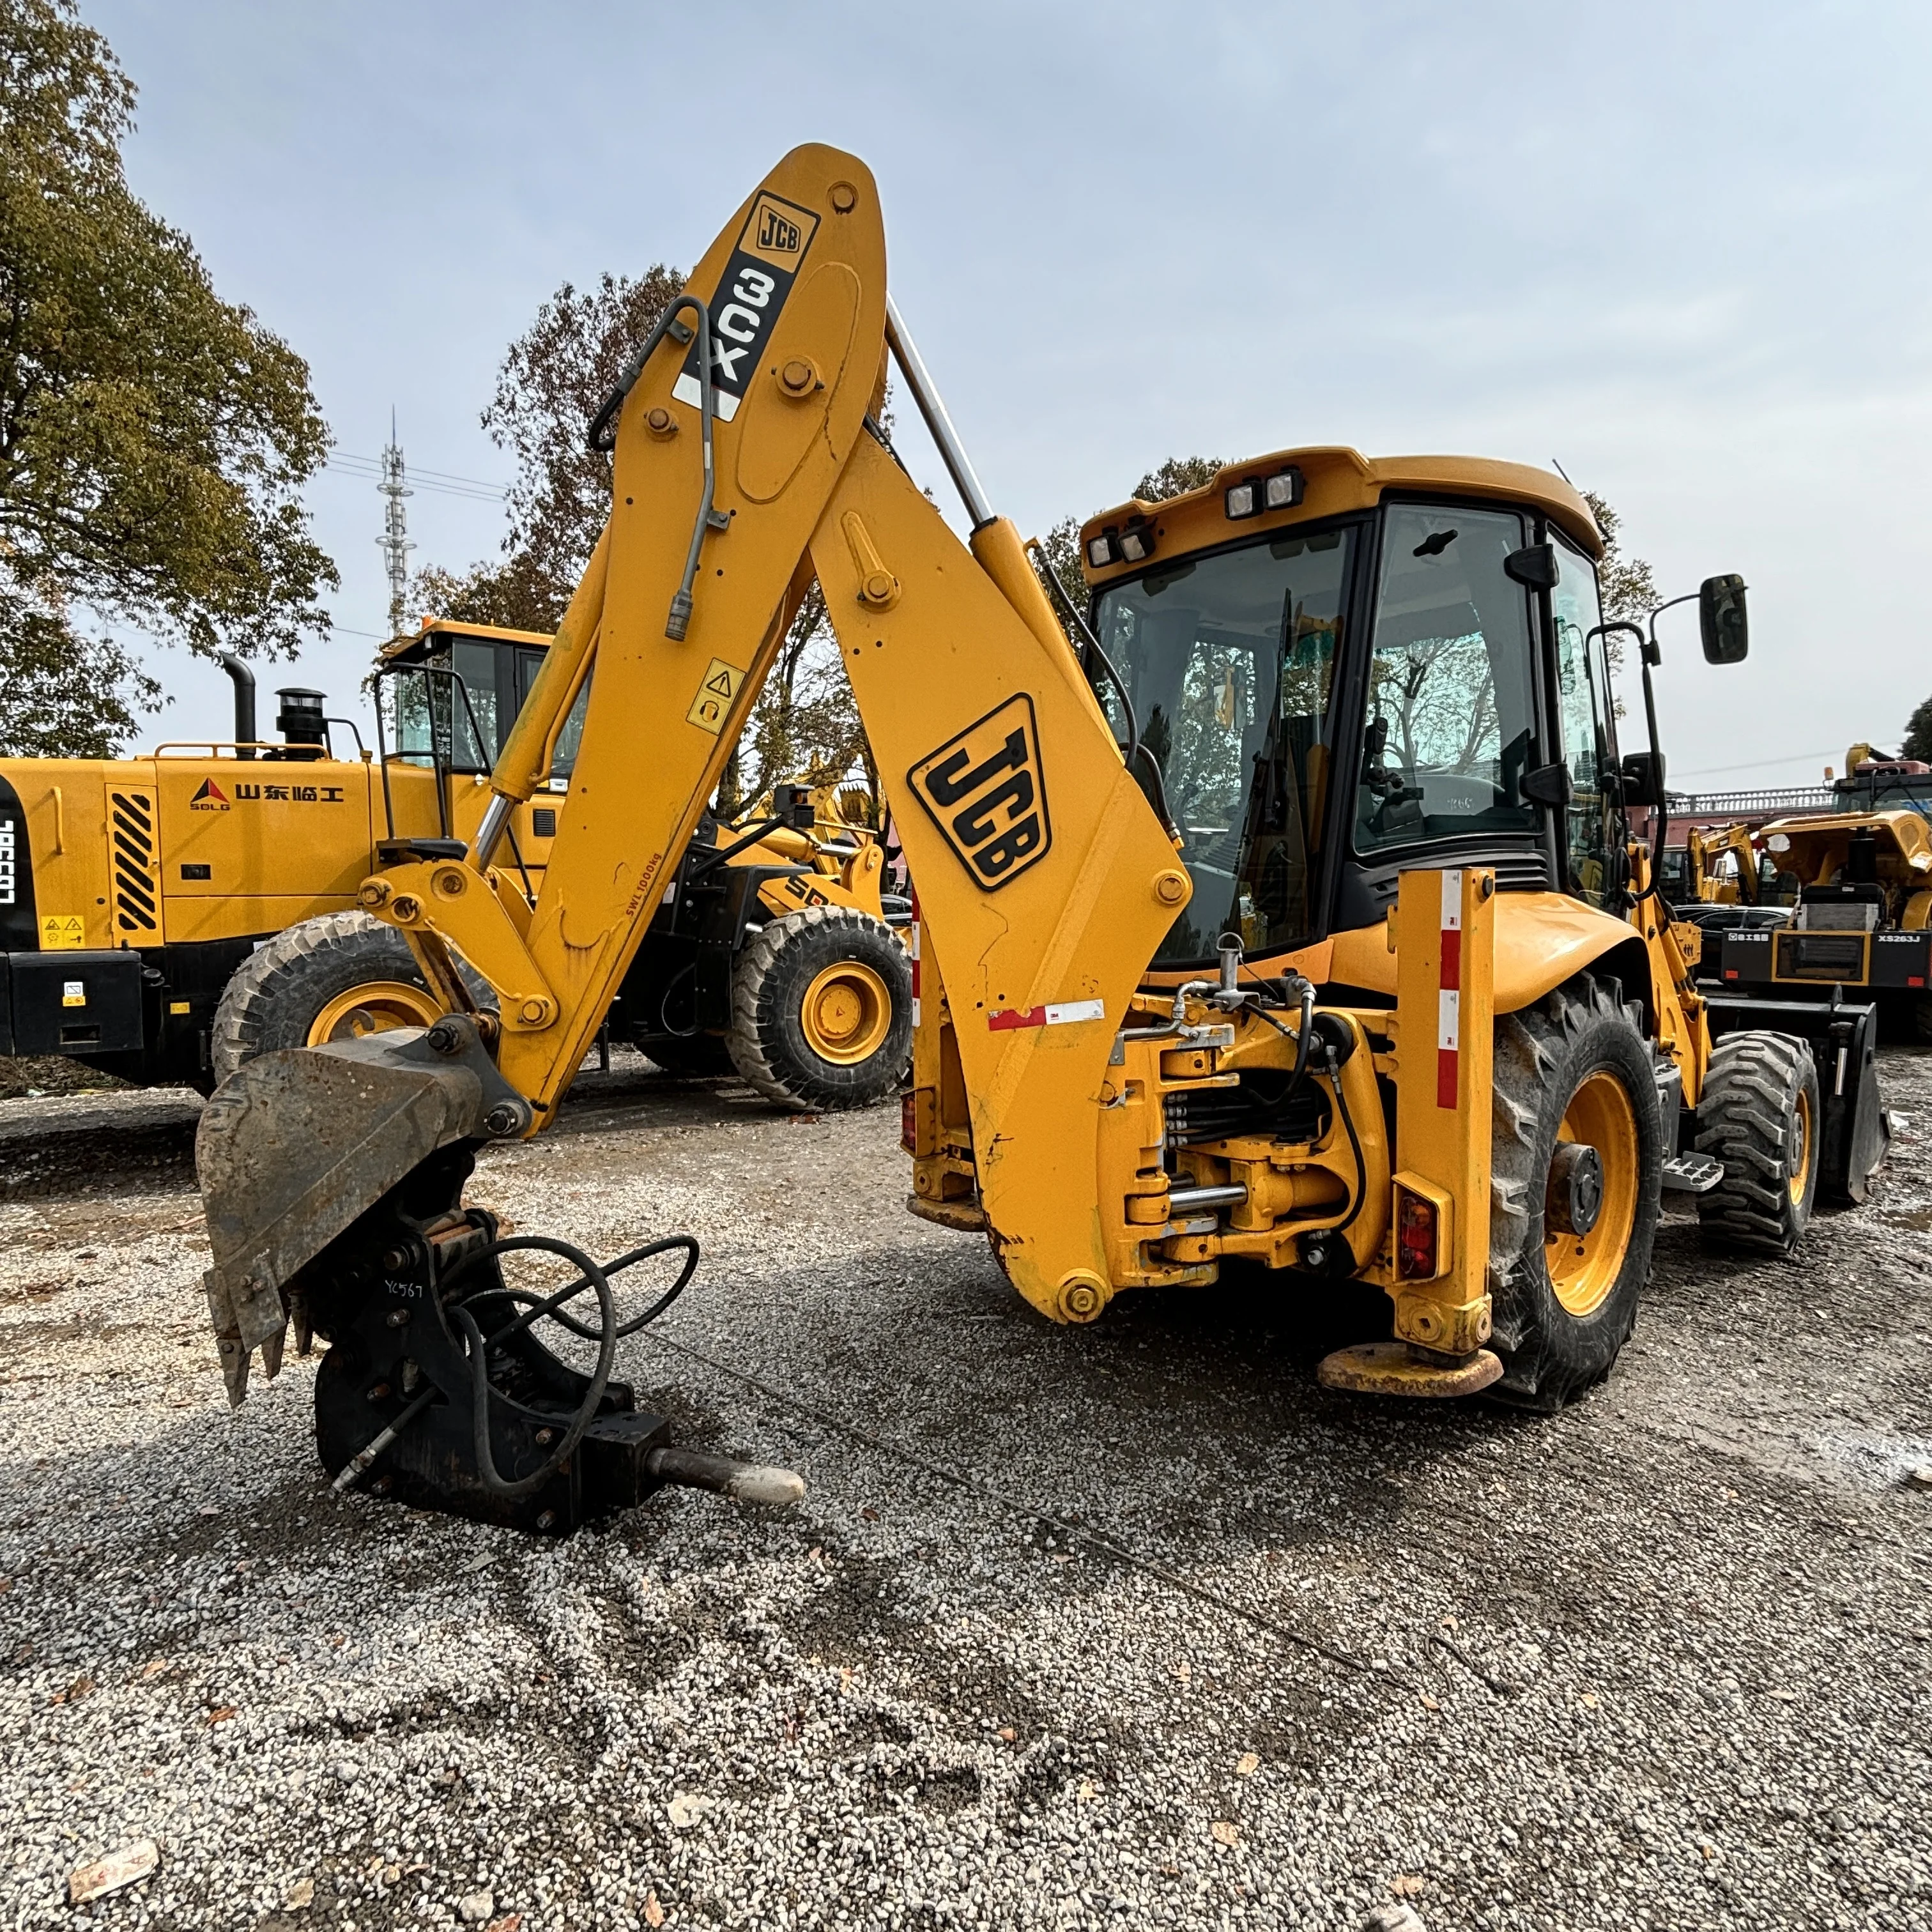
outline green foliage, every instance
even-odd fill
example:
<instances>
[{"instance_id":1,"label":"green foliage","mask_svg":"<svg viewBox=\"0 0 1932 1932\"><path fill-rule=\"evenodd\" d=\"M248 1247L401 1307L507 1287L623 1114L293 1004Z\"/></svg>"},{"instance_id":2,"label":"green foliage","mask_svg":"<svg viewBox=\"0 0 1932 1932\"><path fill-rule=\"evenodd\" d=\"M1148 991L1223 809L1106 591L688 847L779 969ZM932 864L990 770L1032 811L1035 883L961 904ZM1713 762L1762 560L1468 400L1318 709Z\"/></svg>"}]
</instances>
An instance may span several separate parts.
<instances>
[{"instance_id":1,"label":"green foliage","mask_svg":"<svg viewBox=\"0 0 1932 1932\"><path fill-rule=\"evenodd\" d=\"M80 22L70 0L0 0L0 675L45 676L57 634L76 668L46 718L58 742L98 744L131 728L124 699L148 700L124 650L81 632L69 616L76 607L202 653L292 654L303 632L328 628L318 593L338 580L332 564L311 540L300 489L325 459L328 440L302 360L245 308L220 300L188 238L155 217L128 188L118 150L131 124L134 91L104 40ZM85 725L87 681L95 685L100 730Z\"/></svg>"},{"instance_id":2,"label":"green foliage","mask_svg":"<svg viewBox=\"0 0 1932 1932\"><path fill-rule=\"evenodd\" d=\"M1040 541L1041 554L1076 609L1084 614L1090 596L1082 568L1078 538L1082 520L1068 516L1054 525ZM1210 484L1222 465L1219 459L1197 456L1170 458L1142 476L1132 494L1140 501L1151 506Z\"/></svg>"},{"instance_id":3,"label":"green foliage","mask_svg":"<svg viewBox=\"0 0 1932 1932\"><path fill-rule=\"evenodd\" d=\"M1900 754L1904 759L1932 762L1932 698L1928 698L1916 708L1907 722Z\"/></svg>"},{"instance_id":4,"label":"green foliage","mask_svg":"<svg viewBox=\"0 0 1932 1932\"><path fill-rule=\"evenodd\" d=\"M0 710L0 757L114 758L136 726L130 704L152 711L160 703L160 688L127 652L110 638L80 639L62 612L44 608L23 598L0 596L0 683L4 683L7 702Z\"/></svg>"},{"instance_id":5,"label":"green foliage","mask_svg":"<svg viewBox=\"0 0 1932 1932\"><path fill-rule=\"evenodd\" d=\"M1197 457L1168 458L1155 470L1143 476L1132 493L1139 501L1151 505L1204 488L1212 482L1222 465L1220 459Z\"/></svg>"}]
</instances>

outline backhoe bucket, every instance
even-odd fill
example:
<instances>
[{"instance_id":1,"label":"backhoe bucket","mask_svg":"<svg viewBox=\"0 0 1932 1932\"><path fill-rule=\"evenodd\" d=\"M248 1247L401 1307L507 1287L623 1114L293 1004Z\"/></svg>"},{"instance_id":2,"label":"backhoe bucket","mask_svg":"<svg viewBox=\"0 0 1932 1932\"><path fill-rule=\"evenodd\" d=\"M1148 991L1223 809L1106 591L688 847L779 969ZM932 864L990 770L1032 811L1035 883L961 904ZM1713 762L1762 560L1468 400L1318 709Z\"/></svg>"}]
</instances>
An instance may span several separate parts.
<instances>
[{"instance_id":1,"label":"backhoe bucket","mask_svg":"<svg viewBox=\"0 0 1932 1932\"><path fill-rule=\"evenodd\" d=\"M290 1312L284 1291L302 1268L432 1155L454 1143L523 1130L529 1121L528 1107L504 1084L469 1019L452 1015L429 1029L401 1029L319 1048L279 1051L248 1063L220 1087L204 1110L196 1136L196 1161L214 1263L204 1279L231 1403L244 1399L251 1354L260 1347L267 1374L277 1372Z\"/></svg>"}]
</instances>

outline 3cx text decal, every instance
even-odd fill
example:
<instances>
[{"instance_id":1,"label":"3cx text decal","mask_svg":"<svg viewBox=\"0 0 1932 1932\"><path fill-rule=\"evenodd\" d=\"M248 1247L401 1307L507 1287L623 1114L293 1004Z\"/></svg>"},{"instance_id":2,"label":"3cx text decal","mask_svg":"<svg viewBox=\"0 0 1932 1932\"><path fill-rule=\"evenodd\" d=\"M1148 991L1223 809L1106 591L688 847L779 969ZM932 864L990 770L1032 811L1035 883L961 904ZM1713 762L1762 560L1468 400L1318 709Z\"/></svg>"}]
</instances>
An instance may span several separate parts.
<instances>
[{"instance_id":1,"label":"3cx text decal","mask_svg":"<svg viewBox=\"0 0 1932 1932\"><path fill-rule=\"evenodd\" d=\"M16 903L16 846L14 822L10 817L0 819L0 905L11 907Z\"/></svg>"},{"instance_id":2,"label":"3cx text decal","mask_svg":"<svg viewBox=\"0 0 1932 1932\"><path fill-rule=\"evenodd\" d=\"M720 421L731 421L746 391L814 233L818 216L766 192L758 196L710 304L712 337L710 346L716 412ZM673 390L674 398L694 407L701 405L698 357L704 346L694 340Z\"/></svg>"},{"instance_id":3,"label":"3cx text decal","mask_svg":"<svg viewBox=\"0 0 1932 1932\"><path fill-rule=\"evenodd\" d=\"M1029 696L1015 696L916 764L908 773L908 782L961 862L978 883L990 891L1001 890L1044 857L1050 848L1051 831L1033 706Z\"/></svg>"},{"instance_id":4,"label":"3cx text decal","mask_svg":"<svg viewBox=\"0 0 1932 1932\"><path fill-rule=\"evenodd\" d=\"M236 802L274 801L307 802L340 802L345 798L345 789L339 787L235 782L232 786ZM213 778L206 779L190 801L190 809L208 812L224 812L230 809L230 800Z\"/></svg>"}]
</instances>

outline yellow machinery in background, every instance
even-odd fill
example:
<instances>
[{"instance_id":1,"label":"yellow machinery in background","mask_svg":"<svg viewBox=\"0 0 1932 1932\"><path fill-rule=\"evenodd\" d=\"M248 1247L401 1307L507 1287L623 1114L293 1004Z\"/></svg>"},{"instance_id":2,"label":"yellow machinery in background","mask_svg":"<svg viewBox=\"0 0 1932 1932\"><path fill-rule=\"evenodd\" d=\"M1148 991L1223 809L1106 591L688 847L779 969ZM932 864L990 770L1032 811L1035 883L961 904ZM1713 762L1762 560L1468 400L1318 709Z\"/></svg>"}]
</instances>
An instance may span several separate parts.
<instances>
[{"instance_id":1,"label":"yellow machinery in background","mask_svg":"<svg viewBox=\"0 0 1932 1932\"><path fill-rule=\"evenodd\" d=\"M1846 996L1892 1010L1920 1040L1932 1044L1932 770L1921 762L1878 757L1862 744L1847 753L1846 776L1834 783L1830 810L1772 820L1757 829L1756 842L1796 896L1788 927L1724 932L1712 946L1713 974L1725 988L1789 1001Z\"/></svg>"},{"instance_id":2,"label":"yellow machinery in background","mask_svg":"<svg viewBox=\"0 0 1932 1932\"><path fill-rule=\"evenodd\" d=\"M546 634L434 620L384 650L376 674L398 741L371 754L350 721L326 717L323 693L298 687L279 692L278 744L256 741L253 673L232 656L224 660L236 689L236 742L164 745L146 757L120 760L0 760L0 1053L62 1054L124 1078L212 1086L259 1052L430 1022L442 1012L401 938L358 908L357 892L374 867L413 852L466 850L490 797L487 780L552 641ZM836 791L785 784L740 826L700 835L665 893L612 1013L612 1028L676 1073L743 1073L771 1100L793 1107L880 1100L896 1087L910 1052L910 966L890 928L908 909L884 897L884 848L841 808ZM518 889L533 897L541 884L586 699L561 726L550 766L501 831ZM333 730L356 736L357 758L333 756Z\"/></svg>"},{"instance_id":3,"label":"yellow machinery in background","mask_svg":"<svg viewBox=\"0 0 1932 1932\"><path fill-rule=\"evenodd\" d=\"M466 847L394 855L362 885L361 904L407 942L445 1010L432 1027L255 1060L210 1101L197 1145L213 1253L207 1291L231 1394L242 1400L255 1351L272 1373L289 1324L331 1341L316 1382L319 1449L338 1481L550 1532L638 1498L667 1475L667 1424L610 1380L619 1316L608 1269L565 1241L500 1232L461 1196L478 1148L547 1126L698 834L730 744L813 580L826 603L917 890L914 1081L902 1113L916 1214L984 1237L1013 1287L1049 1319L1079 1324L1136 1286L1208 1290L1231 1260L1258 1265L1291 1313L1365 1281L1386 1292L1393 1338L1340 1352L1322 1371L1336 1387L1558 1406L1607 1372L1634 1322L1666 1186L1695 1193L1712 1242L1788 1253L1823 1188L1859 1185L1880 1151L1870 1055L1820 1086L1832 1040L1801 1015L1701 997L1626 808L1664 797L1651 680L1656 627L1640 635L1649 747L1618 755L1588 508L1559 478L1510 463L1294 448L1225 468L1208 487L1164 503L1126 503L1082 530L1090 608L1056 611L1012 525L994 514L886 293L883 220L872 177L854 156L812 146L788 154L730 219L591 426L615 460L610 520L490 779L490 802ZM964 543L909 477L880 424L889 345L968 511ZM505 848L595 668L574 768L540 886L526 898ZM1698 594L1706 656L1733 662L1746 651L1744 585L1717 577ZM595 1367L572 1369L535 1340L532 1323L592 1297ZM515 1272L536 1248L572 1270L539 1289ZM493 1006L472 997L458 958L488 982Z\"/></svg>"}]
</instances>

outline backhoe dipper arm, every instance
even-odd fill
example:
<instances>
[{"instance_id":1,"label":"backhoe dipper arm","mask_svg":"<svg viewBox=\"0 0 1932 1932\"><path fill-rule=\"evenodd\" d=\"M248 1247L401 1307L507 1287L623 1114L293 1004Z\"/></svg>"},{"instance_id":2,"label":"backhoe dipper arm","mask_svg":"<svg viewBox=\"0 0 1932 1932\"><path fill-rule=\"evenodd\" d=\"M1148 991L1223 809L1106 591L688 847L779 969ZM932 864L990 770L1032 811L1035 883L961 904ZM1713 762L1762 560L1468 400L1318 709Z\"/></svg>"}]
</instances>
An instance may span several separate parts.
<instances>
[{"instance_id":1,"label":"backhoe dipper arm","mask_svg":"<svg viewBox=\"0 0 1932 1932\"><path fill-rule=\"evenodd\" d=\"M1105 1070L1132 990L1190 888L1027 562L1016 531L976 500L971 550L957 540L866 422L882 397L887 331L884 227L872 176L854 156L813 146L788 154L740 208L692 274L710 320L709 342L661 340L620 404L610 523L494 781L493 826L540 780L562 718L596 660L581 741L534 908L489 868L488 838L470 856L394 866L364 884L363 904L404 933L427 966L453 948L497 992L500 1028L487 1067L466 1047L440 1086L418 1050L394 1098L344 1118L374 1072L371 1054L320 1082L271 1061L322 1062L335 1048L273 1057L240 1073L212 1108L199 1149L205 1190L224 1210L209 1293L224 1334L261 1340L290 1273L451 1143L537 1130L554 1114L676 869L788 627L816 576L921 896L925 949L945 982L958 1030L987 1221L1008 1274L1030 1300L1057 1315L1106 1274L1094 1176ZM289 1112L313 1094L319 1148L311 1179L277 1189L272 1232L255 1224L238 1150L274 1115L278 1146L302 1145ZM665 634L688 562L694 514L710 494L685 638ZM698 356L711 355L714 470L706 464ZM922 410L937 401L916 356L902 355Z\"/></svg>"}]
</instances>

